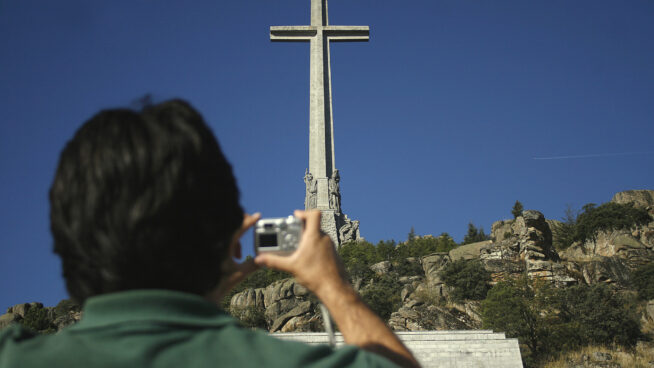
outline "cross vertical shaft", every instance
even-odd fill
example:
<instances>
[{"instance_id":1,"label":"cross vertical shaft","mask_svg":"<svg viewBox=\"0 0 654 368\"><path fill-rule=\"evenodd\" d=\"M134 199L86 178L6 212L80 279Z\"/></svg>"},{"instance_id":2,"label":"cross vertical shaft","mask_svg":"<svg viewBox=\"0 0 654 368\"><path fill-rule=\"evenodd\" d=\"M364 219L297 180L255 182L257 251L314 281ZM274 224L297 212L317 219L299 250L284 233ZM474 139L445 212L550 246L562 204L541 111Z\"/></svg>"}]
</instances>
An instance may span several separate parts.
<instances>
[{"instance_id":1,"label":"cross vertical shaft","mask_svg":"<svg viewBox=\"0 0 654 368\"><path fill-rule=\"evenodd\" d=\"M270 35L271 41L301 42L310 42L310 107L309 130L310 135L309 154L309 167L305 179L307 186L307 193L305 205L306 210L315 208L325 211L331 210L340 215L340 194L338 184L338 176L335 163L332 105L330 55L330 42L352 42L369 40L369 26L330 26L328 21L327 0L311 0L311 26L276 26L270 27Z\"/></svg>"}]
</instances>

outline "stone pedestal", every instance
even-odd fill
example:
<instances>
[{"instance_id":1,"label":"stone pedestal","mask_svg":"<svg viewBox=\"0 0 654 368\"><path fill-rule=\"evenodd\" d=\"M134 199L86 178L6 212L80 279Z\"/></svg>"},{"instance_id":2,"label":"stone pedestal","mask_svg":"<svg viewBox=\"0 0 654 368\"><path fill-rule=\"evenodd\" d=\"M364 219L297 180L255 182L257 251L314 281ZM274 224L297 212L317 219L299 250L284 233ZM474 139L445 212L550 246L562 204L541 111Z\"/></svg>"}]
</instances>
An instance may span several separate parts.
<instances>
[{"instance_id":1,"label":"stone pedestal","mask_svg":"<svg viewBox=\"0 0 654 368\"><path fill-rule=\"evenodd\" d=\"M322 231L329 235L337 248L344 243L352 241L357 241L362 240L359 229L359 221L351 221L346 214L339 213L332 209L327 209L325 210L321 210L322 215L321 220L321 227Z\"/></svg>"},{"instance_id":2,"label":"stone pedestal","mask_svg":"<svg viewBox=\"0 0 654 368\"><path fill-rule=\"evenodd\" d=\"M338 235L338 231L340 227L339 221L339 217L334 210L321 210L321 230L330 236L334 244L338 247L340 244L340 240Z\"/></svg>"}]
</instances>

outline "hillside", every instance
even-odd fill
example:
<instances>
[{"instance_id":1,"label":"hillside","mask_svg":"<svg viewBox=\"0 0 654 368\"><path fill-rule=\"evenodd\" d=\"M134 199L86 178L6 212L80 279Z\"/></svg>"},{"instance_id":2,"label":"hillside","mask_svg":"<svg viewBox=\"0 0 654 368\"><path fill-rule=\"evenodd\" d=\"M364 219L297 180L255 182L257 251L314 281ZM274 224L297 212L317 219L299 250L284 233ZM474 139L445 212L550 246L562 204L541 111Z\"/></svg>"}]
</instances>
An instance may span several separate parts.
<instances>
[{"instance_id":1,"label":"hillside","mask_svg":"<svg viewBox=\"0 0 654 368\"><path fill-rule=\"evenodd\" d=\"M346 243L339 249L353 284L368 304L396 331L409 331L489 328L519 339L526 366L539 366L552 359L560 352L573 351L586 345L613 345L629 349L642 348L654 330L654 245L654 190L618 192L610 202L598 206L589 204L581 211L561 221L545 218L542 213L532 210L519 211L514 219L500 220L492 225L490 239L458 246L448 234L420 236L411 233L406 241L397 244L386 240L375 245L365 242ZM224 308L248 326L265 329L272 332L322 331L322 321L317 300L303 287L282 273L269 270L259 270L241 285L224 301ZM11 322L22 322L42 331L51 332L79 318L79 307L71 305L69 311L51 309L36 304L15 306L0 318L0 328Z\"/></svg>"},{"instance_id":2,"label":"hillside","mask_svg":"<svg viewBox=\"0 0 654 368\"><path fill-rule=\"evenodd\" d=\"M571 351L586 344L605 345L620 344L629 350L654 330L654 294L639 294L637 277L646 278L640 284L654 283L654 191L628 191L616 194L611 201L600 206L588 205L571 223L547 219L538 211L526 210L514 219L497 221L492 225L491 240L456 246L446 233L440 236L415 236L402 243L381 242L375 246L368 243L345 244L340 250L354 285L367 303L397 331L492 328L520 338L526 366L537 366L563 351ZM281 332L322 330L322 323L316 300L291 279L282 279L263 286L246 287L231 298L227 308L247 325ZM522 325L509 319L521 320L511 311L521 309L535 320ZM603 320L619 320L617 325L606 324Z\"/></svg>"}]
</instances>

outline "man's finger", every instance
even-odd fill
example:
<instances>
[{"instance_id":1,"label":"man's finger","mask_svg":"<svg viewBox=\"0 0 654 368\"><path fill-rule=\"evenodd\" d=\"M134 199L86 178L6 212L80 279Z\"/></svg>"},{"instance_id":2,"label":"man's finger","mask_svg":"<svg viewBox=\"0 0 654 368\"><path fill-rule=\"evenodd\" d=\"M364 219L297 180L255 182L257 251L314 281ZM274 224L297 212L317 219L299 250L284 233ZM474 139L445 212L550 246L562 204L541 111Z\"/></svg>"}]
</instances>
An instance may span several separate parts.
<instances>
[{"instance_id":1,"label":"man's finger","mask_svg":"<svg viewBox=\"0 0 654 368\"><path fill-rule=\"evenodd\" d=\"M301 220L305 220L306 218L306 213L308 212L301 210L295 210L293 215Z\"/></svg>"},{"instance_id":2,"label":"man's finger","mask_svg":"<svg viewBox=\"0 0 654 368\"><path fill-rule=\"evenodd\" d=\"M266 253L257 255L254 261L257 265L275 269L291 273L292 262L290 262L290 257L286 256L281 256L273 254Z\"/></svg>"},{"instance_id":3,"label":"man's finger","mask_svg":"<svg viewBox=\"0 0 654 368\"><path fill-rule=\"evenodd\" d=\"M320 230L321 212L317 210L313 210L305 213L306 217L305 221L306 227L305 225L305 230L312 232L317 232Z\"/></svg>"},{"instance_id":4,"label":"man's finger","mask_svg":"<svg viewBox=\"0 0 654 368\"><path fill-rule=\"evenodd\" d=\"M251 215L245 213L241 228L241 234L243 233L253 226L260 219L261 215L260 213L255 213Z\"/></svg>"}]
</instances>

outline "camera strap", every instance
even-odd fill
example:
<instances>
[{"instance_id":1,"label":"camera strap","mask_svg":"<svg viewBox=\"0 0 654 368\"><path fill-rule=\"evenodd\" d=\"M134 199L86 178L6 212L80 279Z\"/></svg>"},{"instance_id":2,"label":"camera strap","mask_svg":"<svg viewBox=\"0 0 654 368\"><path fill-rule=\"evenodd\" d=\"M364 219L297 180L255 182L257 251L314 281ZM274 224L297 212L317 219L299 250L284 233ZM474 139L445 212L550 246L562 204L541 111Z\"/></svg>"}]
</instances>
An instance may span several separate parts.
<instances>
[{"instance_id":1,"label":"camera strap","mask_svg":"<svg viewBox=\"0 0 654 368\"><path fill-rule=\"evenodd\" d=\"M327 333L329 340L329 345L333 348L335 348L335 338L333 324L331 317L327 308L321 303L319 304L321 311L322 315L325 329L326 334Z\"/></svg>"}]
</instances>

